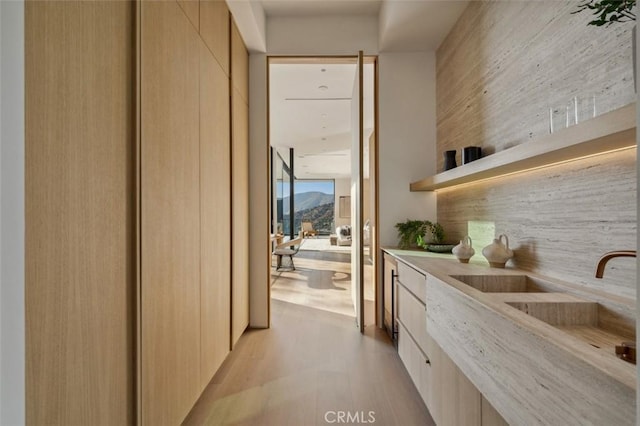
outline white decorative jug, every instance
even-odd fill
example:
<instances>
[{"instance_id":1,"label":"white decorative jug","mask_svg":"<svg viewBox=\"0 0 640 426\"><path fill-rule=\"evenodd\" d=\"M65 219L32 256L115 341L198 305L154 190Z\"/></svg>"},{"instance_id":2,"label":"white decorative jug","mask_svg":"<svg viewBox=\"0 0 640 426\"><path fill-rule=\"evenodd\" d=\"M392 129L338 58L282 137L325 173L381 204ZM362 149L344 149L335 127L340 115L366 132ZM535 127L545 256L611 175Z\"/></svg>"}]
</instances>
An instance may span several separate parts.
<instances>
[{"instance_id":1,"label":"white decorative jug","mask_svg":"<svg viewBox=\"0 0 640 426\"><path fill-rule=\"evenodd\" d=\"M508 237L502 233L497 239L494 239L493 243L483 248L482 252L483 256L487 259L491 267L504 268L507 261L513 257L513 251L509 247ZM502 241L504 238L504 244Z\"/></svg>"},{"instance_id":2,"label":"white decorative jug","mask_svg":"<svg viewBox=\"0 0 640 426\"><path fill-rule=\"evenodd\" d=\"M476 253L472 246L472 241L469 236L465 236L460 242L460 243L453 248L452 252L461 263L468 263L470 258Z\"/></svg>"}]
</instances>

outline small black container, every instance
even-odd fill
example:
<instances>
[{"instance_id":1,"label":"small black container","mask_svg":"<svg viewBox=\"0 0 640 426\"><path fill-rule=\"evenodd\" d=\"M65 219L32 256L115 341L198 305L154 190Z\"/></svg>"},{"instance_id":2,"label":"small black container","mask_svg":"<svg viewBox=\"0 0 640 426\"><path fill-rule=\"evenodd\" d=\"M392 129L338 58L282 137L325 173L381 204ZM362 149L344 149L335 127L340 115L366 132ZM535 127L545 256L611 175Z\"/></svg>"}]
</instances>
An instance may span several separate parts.
<instances>
[{"instance_id":1,"label":"small black container","mask_svg":"<svg viewBox=\"0 0 640 426\"><path fill-rule=\"evenodd\" d=\"M476 160L482 157L482 148L480 147L474 146L470 146L462 149L462 163L465 164Z\"/></svg>"},{"instance_id":2,"label":"small black container","mask_svg":"<svg viewBox=\"0 0 640 426\"><path fill-rule=\"evenodd\" d=\"M456 167L457 167L456 160L456 150L449 150L444 152L444 171L452 169Z\"/></svg>"}]
</instances>

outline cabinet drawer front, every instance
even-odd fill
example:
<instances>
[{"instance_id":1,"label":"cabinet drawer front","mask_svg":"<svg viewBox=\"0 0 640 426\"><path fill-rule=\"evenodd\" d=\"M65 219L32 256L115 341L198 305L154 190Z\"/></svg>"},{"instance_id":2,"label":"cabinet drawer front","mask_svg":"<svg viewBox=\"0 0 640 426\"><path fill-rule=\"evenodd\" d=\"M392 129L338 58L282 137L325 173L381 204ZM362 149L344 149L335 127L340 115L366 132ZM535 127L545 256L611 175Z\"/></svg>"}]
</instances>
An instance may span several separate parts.
<instances>
[{"instance_id":1,"label":"cabinet drawer front","mask_svg":"<svg viewBox=\"0 0 640 426\"><path fill-rule=\"evenodd\" d=\"M398 353L417 390L422 396L421 387L421 372L422 364L425 360L423 355L404 326L400 322L398 325Z\"/></svg>"},{"instance_id":2,"label":"cabinet drawer front","mask_svg":"<svg viewBox=\"0 0 640 426\"><path fill-rule=\"evenodd\" d=\"M399 338L398 349L399 355L416 388L426 405L428 405L429 395L434 392L434 388L432 380L431 363L419 348L416 343L403 325L399 322L398 327L398 340Z\"/></svg>"},{"instance_id":3,"label":"cabinet drawer front","mask_svg":"<svg viewBox=\"0 0 640 426\"><path fill-rule=\"evenodd\" d=\"M426 278L423 274L400 262L398 264L398 281L401 283L415 295L420 299L423 304L426 303Z\"/></svg>"},{"instance_id":4,"label":"cabinet drawer front","mask_svg":"<svg viewBox=\"0 0 640 426\"><path fill-rule=\"evenodd\" d=\"M406 289L403 285L398 285L398 317L408 331L424 353L429 357L427 338L428 340L426 325L426 309L425 305Z\"/></svg>"}]
</instances>

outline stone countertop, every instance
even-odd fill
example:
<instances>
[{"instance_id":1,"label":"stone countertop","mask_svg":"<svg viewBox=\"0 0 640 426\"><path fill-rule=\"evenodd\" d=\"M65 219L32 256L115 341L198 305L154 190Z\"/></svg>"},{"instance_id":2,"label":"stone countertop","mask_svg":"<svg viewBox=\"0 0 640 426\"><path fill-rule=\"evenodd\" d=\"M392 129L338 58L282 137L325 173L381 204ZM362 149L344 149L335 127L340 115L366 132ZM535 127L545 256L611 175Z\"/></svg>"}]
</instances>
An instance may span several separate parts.
<instances>
[{"instance_id":1,"label":"stone countertop","mask_svg":"<svg viewBox=\"0 0 640 426\"><path fill-rule=\"evenodd\" d=\"M635 323L635 304L631 301L595 292L580 286L511 267L494 269L480 259L474 259L468 264L461 263L451 254L433 253L421 250L405 250L392 247L382 247L383 251L427 276L427 327L430 334L483 393L496 394L488 398L506 419L519 423L537 418L540 405L548 405L549 411L541 418L566 421L575 423L579 416L571 421L570 411L555 401L552 395L588 413L584 419L602 419L603 415L617 417L624 425L635 413L635 408L629 406L635 398L636 380L636 367L617 358L610 348L599 349L580 339L579 333L553 326L508 305L513 302L534 303L575 303L594 302L605 306L605 310L598 308L601 318L614 312L616 316ZM455 278L466 275L497 276L524 275L542 283L544 289L539 292L517 293L499 293L483 292ZM497 372L488 370L490 365L513 366L512 387L525 382L531 389L520 392L506 391L501 397L496 388L504 385L492 378ZM530 393L541 382L550 389L545 397ZM548 370L551 365L563 372L562 377L550 375ZM601 333L608 333L598 325L588 328ZM478 364L478 357L485 360ZM503 352L511 346L511 351Z\"/></svg>"}]
</instances>

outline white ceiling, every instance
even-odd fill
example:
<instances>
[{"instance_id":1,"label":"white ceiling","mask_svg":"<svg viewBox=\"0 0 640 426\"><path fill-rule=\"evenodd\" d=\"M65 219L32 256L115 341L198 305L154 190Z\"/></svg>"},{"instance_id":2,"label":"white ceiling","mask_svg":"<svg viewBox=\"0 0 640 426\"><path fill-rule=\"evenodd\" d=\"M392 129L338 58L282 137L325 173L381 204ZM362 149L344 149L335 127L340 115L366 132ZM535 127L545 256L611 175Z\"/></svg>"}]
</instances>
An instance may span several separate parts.
<instances>
[{"instance_id":1,"label":"white ceiling","mask_svg":"<svg viewBox=\"0 0 640 426\"><path fill-rule=\"evenodd\" d=\"M298 179L349 177L351 164L352 118L353 99L352 98L356 68L356 64L270 64L270 137L271 145L277 147L283 158L288 159L288 148L294 148L295 160L294 169ZM364 82L364 119L365 135L369 135L373 128L373 65L365 63Z\"/></svg>"},{"instance_id":2,"label":"white ceiling","mask_svg":"<svg viewBox=\"0 0 640 426\"><path fill-rule=\"evenodd\" d=\"M248 49L253 52L266 52L266 20L273 17L318 16L377 16L379 20L379 52L417 51L436 50L469 2L465 0L226 0L242 34Z\"/></svg>"},{"instance_id":3,"label":"white ceiling","mask_svg":"<svg viewBox=\"0 0 640 426\"><path fill-rule=\"evenodd\" d=\"M468 4L468 1L454 0L384 0L382 4L379 16L379 48L380 52L393 51L415 51L436 50L440 45Z\"/></svg>"},{"instance_id":4,"label":"white ceiling","mask_svg":"<svg viewBox=\"0 0 640 426\"><path fill-rule=\"evenodd\" d=\"M281 0L262 0L261 2L264 10L267 16L299 16L360 15L377 16L380 8L381 0Z\"/></svg>"},{"instance_id":5,"label":"white ceiling","mask_svg":"<svg viewBox=\"0 0 640 426\"><path fill-rule=\"evenodd\" d=\"M315 178L348 177L350 172L351 116L351 99L355 73L355 65L321 64L272 64L270 68L270 120L271 144L279 149L284 158L288 158L288 147L295 148L295 173L298 178ZM469 1L449 0L227 0L249 50L253 52L266 52L266 22L270 17L321 16L378 16L379 52L425 51L437 49L467 5ZM369 135L373 126L373 67L369 66L365 74L365 81L369 81L369 89L365 91L365 135ZM324 92L318 88L323 85L328 87Z\"/></svg>"}]
</instances>

